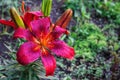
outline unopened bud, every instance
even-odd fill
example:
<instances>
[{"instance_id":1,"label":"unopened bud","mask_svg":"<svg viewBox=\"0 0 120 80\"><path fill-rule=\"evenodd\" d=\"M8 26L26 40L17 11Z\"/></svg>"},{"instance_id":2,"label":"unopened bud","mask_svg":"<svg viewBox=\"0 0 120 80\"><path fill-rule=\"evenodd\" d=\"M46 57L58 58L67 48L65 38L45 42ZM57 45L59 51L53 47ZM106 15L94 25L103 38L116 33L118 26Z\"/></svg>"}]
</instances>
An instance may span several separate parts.
<instances>
[{"instance_id":1,"label":"unopened bud","mask_svg":"<svg viewBox=\"0 0 120 80\"><path fill-rule=\"evenodd\" d=\"M42 11L45 17L49 16L51 12L52 4L52 0L42 0Z\"/></svg>"},{"instance_id":2,"label":"unopened bud","mask_svg":"<svg viewBox=\"0 0 120 80\"><path fill-rule=\"evenodd\" d=\"M23 0L22 3L21 7L22 13L25 13L25 2Z\"/></svg>"},{"instance_id":3,"label":"unopened bud","mask_svg":"<svg viewBox=\"0 0 120 80\"><path fill-rule=\"evenodd\" d=\"M71 9L67 9L62 15L56 22L55 25L57 25L63 28L66 28L70 21L72 17L73 11Z\"/></svg>"},{"instance_id":4,"label":"unopened bud","mask_svg":"<svg viewBox=\"0 0 120 80\"><path fill-rule=\"evenodd\" d=\"M13 20L18 27L25 28L25 27L24 23L22 19L14 7L13 6L10 10L10 13Z\"/></svg>"}]
</instances>

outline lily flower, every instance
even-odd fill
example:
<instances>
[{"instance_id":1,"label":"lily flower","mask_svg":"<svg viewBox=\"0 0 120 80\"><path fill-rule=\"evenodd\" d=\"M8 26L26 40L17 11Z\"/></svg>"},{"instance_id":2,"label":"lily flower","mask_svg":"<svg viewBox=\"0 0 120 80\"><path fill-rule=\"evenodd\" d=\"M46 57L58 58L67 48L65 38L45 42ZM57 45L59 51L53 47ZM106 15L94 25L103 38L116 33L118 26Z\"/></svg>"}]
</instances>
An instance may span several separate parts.
<instances>
[{"instance_id":1,"label":"lily flower","mask_svg":"<svg viewBox=\"0 0 120 80\"><path fill-rule=\"evenodd\" d=\"M17 29L19 27L25 28L29 28L30 24L31 21L36 20L43 16L43 13L40 11L36 11L32 12L31 10L31 12L27 10L25 10L24 6L24 2L22 2L22 5L20 9L21 9L21 11L22 15L20 16L16 9L13 7L10 9L11 16L12 20L7 20L1 19L0 22L1 24L9 26L15 28L13 29Z\"/></svg>"},{"instance_id":2,"label":"lily flower","mask_svg":"<svg viewBox=\"0 0 120 80\"><path fill-rule=\"evenodd\" d=\"M41 58L41 60L44 66L46 72L46 76L51 75L53 75L56 67L56 61L54 57L54 54L58 56L65 57L63 58L73 59L75 53L73 48L69 46L63 41L62 41L59 39L61 35L65 33L66 31L67 30L59 26L55 26L54 29L51 30L50 28L51 24L50 18L46 17L47 18L40 18L39 20L35 20L30 23L31 30L29 29L20 28L16 29L15 34L14 32L14 37L17 38L23 38L27 40L26 42L22 44L18 50L17 55L17 60L20 64L25 65L27 65L35 61L40 58Z\"/></svg>"},{"instance_id":3,"label":"lily flower","mask_svg":"<svg viewBox=\"0 0 120 80\"><path fill-rule=\"evenodd\" d=\"M21 18L23 21L25 25L25 28L28 28L30 26L30 22L34 20L39 19L40 16L43 16L42 12L38 11L34 11L36 12L27 12L22 16L21 17ZM1 19L0 22L1 24L9 26L14 28L14 29L18 28L18 25L12 20L7 20ZM22 27L24 26L19 26Z\"/></svg>"}]
</instances>

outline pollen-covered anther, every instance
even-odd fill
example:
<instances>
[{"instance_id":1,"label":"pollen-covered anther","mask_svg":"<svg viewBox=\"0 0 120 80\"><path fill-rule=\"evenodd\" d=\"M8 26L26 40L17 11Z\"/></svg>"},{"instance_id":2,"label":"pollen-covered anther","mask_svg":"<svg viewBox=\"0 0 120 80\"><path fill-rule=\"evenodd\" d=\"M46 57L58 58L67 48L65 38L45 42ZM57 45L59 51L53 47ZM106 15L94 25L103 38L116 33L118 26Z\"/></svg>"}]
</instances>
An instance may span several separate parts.
<instances>
[{"instance_id":1,"label":"pollen-covered anther","mask_svg":"<svg viewBox=\"0 0 120 80\"><path fill-rule=\"evenodd\" d=\"M37 45L39 46L34 47L33 51L36 51L40 49L41 47L41 45Z\"/></svg>"},{"instance_id":2,"label":"pollen-covered anther","mask_svg":"<svg viewBox=\"0 0 120 80\"><path fill-rule=\"evenodd\" d=\"M44 49L46 48L42 46L42 49L41 49L43 53L41 54L43 55L47 55L48 54L48 50L46 49Z\"/></svg>"}]
</instances>

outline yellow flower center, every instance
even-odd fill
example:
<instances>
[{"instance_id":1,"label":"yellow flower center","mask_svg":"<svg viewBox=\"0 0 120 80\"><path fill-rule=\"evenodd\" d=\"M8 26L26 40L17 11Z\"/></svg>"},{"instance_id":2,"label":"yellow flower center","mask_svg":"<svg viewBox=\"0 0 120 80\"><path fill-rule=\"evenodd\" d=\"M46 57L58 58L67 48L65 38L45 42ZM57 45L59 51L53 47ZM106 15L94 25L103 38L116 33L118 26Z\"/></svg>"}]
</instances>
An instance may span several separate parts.
<instances>
[{"instance_id":1,"label":"yellow flower center","mask_svg":"<svg viewBox=\"0 0 120 80\"><path fill-rule=\"evenodd\" d=\"M41 38L37 39L35 37L34 42L38 44L34 49L35 50L39 50L40 49L43 54L41 55L47 55L47 54L49 50L48 48L50 40L50 35L49 34Z\"/></svg>"}]
</instances>

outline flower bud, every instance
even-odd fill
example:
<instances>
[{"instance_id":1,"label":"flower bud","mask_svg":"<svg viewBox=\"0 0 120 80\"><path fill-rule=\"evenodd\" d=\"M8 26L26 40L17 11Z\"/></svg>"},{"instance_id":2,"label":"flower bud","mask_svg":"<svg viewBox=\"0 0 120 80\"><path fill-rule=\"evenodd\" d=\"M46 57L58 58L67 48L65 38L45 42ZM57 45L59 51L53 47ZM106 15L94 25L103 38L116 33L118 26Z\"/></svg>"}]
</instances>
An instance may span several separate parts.
<instances>
[{"instance_id":1,"label":"flower bud","mask_svg":"<svg viewBox=\"0 0 120 80\"><path fill-rule=\"evenodd\" d=\"M22 3L21 7L22 13L25 13L25 2L23 0Z\"/></svg>"},{"instance_id":2,"label":"flower bud","mask_svg":"<svg viewBox=\"0 0 120 80\"><path fill-rule=\"evenodd\" d=\"M51 11L52 5L52 0L42 0L42 11L45 17L49 16Z\"/></svg>"},{"instance_id":3,"label":"flower bud","mask_svg":"<svg viewBox=\"0 0 120 80\"><path fill-rule=\"evenodd\" d=\"M67 9L62 15L56 22L55 25L57 25L63 28L66 28L72 17L73 11L71 9Z\"/></svg>"},{"instance_id":4,"label":"flower bud","mask_svg":"<svg viewBox=\"0 0 120 80\"><path fill-rule=\"evenodd\" d=\"M22 19L14 7L13 6L10 10L10 12L12 19L18 27L25 28L25 27L24 23Z\"/></svg>"}]
</instances>

